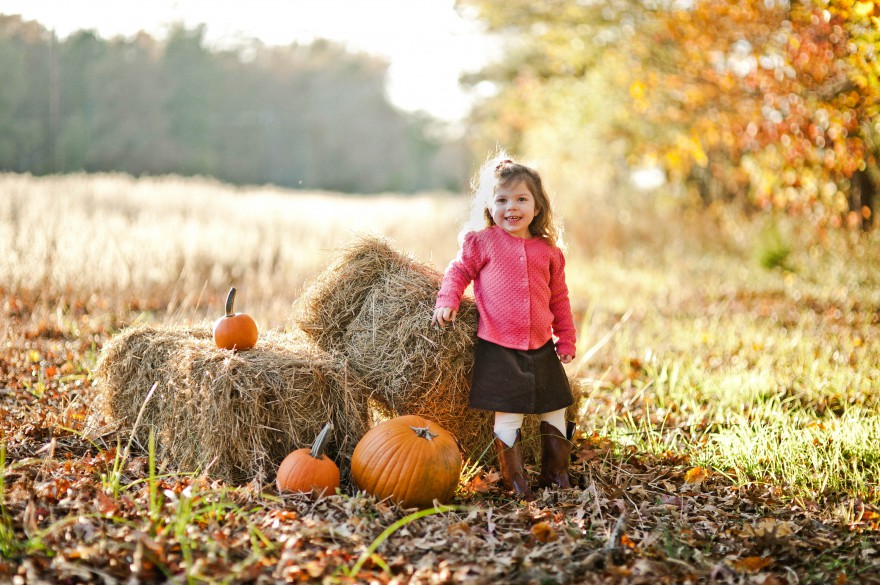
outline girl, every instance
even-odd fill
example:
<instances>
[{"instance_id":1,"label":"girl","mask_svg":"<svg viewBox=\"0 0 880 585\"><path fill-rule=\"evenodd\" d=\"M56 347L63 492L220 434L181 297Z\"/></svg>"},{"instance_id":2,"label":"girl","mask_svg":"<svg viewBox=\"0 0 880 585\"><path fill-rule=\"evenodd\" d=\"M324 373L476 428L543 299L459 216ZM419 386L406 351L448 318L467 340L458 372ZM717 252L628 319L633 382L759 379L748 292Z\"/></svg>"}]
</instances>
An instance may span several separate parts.
<instances>
[{"instance_id":1,"label":"girl","mask_svg":"<svg viewBox=\"0 0 880 585\"><path fill-rule=\"evenodd\" d=\"M540 486L569 487L568 467L574 423L566 423L565 412L573 399L562 363L571 362L575 354L575 330L564 272L565 259L557 243L558 236L548 198L537 171L503 157L493 169L494 160L484 166L475 189L472 221L478 217L481 225L471 232L468 224L462 231L460 252L445 271L431 321L443 327L455 320L463 292L471 281L479 315L477 339L469 403L472 408L495 411L494 440L503 482L519 499L534 500L523 465L520 430L525 414L539 414L542 449Z\"/></svg>"}]
</instances>

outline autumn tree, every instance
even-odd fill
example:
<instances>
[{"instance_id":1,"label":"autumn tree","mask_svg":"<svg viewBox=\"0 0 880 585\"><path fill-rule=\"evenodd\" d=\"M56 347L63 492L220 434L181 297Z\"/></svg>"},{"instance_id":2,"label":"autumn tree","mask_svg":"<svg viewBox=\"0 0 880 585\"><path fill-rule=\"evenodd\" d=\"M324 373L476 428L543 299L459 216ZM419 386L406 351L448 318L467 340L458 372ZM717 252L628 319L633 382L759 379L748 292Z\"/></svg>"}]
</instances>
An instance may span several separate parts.
<instances>
[{"instance_id":1,"label":"autumn tree","mask_svg":"<svg viewBox=\"0 0 880 585\"><path fill-rule=\"evenodd\" d=\"M792 3L753 1L702 0L687 9L670 10L651 27L651 42L636 45L630 87L635 122L621 121L634 136L632 155L651 157L659 161L672 177L696 184L703 199L742 199L763 209L776 208L807 215L819 222L837 222L851 210L850 220L871 217L874 185L878 184L876 143L878 106L876 9L872 3Z\"/></svg>"},{"instance_id":2,"label":"autumn tree","mask_svg":"<svg viewBox=\"0 0 880 585\"><path fill-rule=\"evenodd\" d=\"M527 150L538 126L565 141L589 124L602 131L607 144L620 143L628 166L658 165L673 183L692 187L699 201L734 200L759 209L779 208L808 215L818 222L838 222L852 209L851 219L870 217L877 178L878 8L873 2L834 1L696 0L692 2L620 0L530 3L526 1L460 0L458 5L476 8L490 30L508 39L504 60L483 72L500 87L496 96L482 103L476 113L496 137ZM598 99L589 87L602 91Z\"/></svg>"}]
</instances>

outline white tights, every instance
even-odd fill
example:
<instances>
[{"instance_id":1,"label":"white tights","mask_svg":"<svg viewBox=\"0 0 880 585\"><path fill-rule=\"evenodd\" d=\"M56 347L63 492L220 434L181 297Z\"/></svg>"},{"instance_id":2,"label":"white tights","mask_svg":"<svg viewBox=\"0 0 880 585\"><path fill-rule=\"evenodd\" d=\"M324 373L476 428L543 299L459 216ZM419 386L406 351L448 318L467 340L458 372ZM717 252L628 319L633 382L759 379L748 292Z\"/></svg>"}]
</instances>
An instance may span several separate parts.
<instances>
[{"instance_id":1,"label":"white tights","mask_svg":"<svg viewBox=\"0 0 880 585\"><path fill-rule=\"evenodd\" d=\"M521 428L525 414L517 413L495 412L494 432L506 445L512 446L516 439L516 433ZM558 410L541 414L539 415L540 421L547 422L555 427L565 436L566 434L566 407Z\"/></svg>"}]
</instances>

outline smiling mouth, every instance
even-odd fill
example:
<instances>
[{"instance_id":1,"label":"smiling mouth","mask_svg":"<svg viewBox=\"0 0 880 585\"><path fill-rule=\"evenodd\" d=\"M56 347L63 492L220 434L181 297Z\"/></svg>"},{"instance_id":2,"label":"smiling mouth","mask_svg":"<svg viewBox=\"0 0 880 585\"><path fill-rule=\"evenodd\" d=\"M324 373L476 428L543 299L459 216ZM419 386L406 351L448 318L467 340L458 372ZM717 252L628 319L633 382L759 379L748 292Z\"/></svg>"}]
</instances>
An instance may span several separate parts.
<instances>
[{"instance_id":1,"label":"smiling mouth","mask_svg":"<svg viewBox=\"0 0 880 585\"><path fill-rule=\"evenodd\" d=\"M523 218L520 216L509 216L505 218L508 221L517 221Z\"/></svg>"}]
</instances>

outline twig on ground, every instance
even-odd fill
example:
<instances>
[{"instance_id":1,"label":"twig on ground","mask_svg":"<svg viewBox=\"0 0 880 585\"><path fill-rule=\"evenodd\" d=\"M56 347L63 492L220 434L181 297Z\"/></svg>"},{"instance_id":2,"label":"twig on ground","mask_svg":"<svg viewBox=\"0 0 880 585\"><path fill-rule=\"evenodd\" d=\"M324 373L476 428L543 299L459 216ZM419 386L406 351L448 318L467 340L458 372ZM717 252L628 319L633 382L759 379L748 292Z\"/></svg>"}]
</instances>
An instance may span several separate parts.
<instances>
[{"instance_id":1,"label":"twig on ground","mask_svg":"<svg viewBox=\"0 0 880 585\"><path fill-rule=\"evenodd\" d=\"M585 569L594 570L602 568L611 565L619 565L623 563L623 553L624 547L622 542L628 523L626 511L623 511L616 521L605 547L601 549L594 551L587 556L581 564Z\"/></svg>"}]
</instances>

